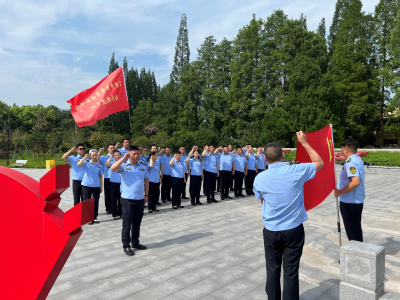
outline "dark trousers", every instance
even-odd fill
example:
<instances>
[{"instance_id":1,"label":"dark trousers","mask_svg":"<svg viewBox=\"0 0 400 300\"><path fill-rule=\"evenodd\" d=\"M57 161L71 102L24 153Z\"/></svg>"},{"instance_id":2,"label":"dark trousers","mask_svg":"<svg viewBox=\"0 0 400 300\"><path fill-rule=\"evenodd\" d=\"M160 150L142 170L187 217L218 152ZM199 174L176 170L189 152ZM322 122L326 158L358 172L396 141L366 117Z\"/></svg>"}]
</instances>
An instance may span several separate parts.
<instances>
[{"instance_id":1,"label":"dark trousers","mask_svg":"<svg viewBox=\"0 0 400 300\"><path fill-rule=\"evenodd\" d=\"M263 232L265 253L267 276L266 285L265 289L269 300L281 300L281 287L280 283L282 262L283 259L283 270L284 274L283 279L283 300L294 300L299 299L299 278L298 271L304 243L305 234L303 224L289 230L277 231L270 231L264 228Z\"/></svg>"},{"instance_id":2,"label":"dark trousers","mask_svg":"<svg viewBox=\"0 0 400 300\"><path fill-rule=\"evenodd\" d=\"M77 180L73 180L73 192L74 202L74 206L78 204L83 200L82 197L82 188L81 181Z\"/></svg>"},{"instance_id":3,"label":"dark trousers","mask_svg":"<svg viewBox=\"0 0 400 300\"><path fill-rule=\"evenodd\" d=\"M204 181L203 182L203 194L207 194L206 190L207 184L207 177L209 173L208 171L203 170Z\"/></svg>"},{"instance_id":4,"label":"dark trousers","mask_svg":"<svg viewBox=\"0 0 400 300\"><path fill-rule=\"evenodd\" d=\"M232 175L232 171L220 171L221 190L221 196L224 196L225 198L229 197L230 182L231 180Z\"/></svg>"},{"instance_id":5,"label":"dark trousers","mask_svg":"<svg viewBox=\"0 0 400 300\"><path fill-rule=\"evenodd\" d=\"M122 237L122 243L124 248L130 247L130 245L134 246L139 244L140 230L141 223L144 211L144 199L138 200L134 200L122 198L123 212Z\"/></svg>"},{"instance_id":6,"label":"dark trousers","mask_svg":"<svg viewBox=\"0 0 400 300\"><path fill-rule=\"evenodd\" d=\"M166 201L171 201L171 176L169 175L163 175L162 181L161 194L161 198L163 201L168 200Z\"/></svg>"},{"instance_id":7,"label":"dark trousers","mask_svg":"<svg viewBox=\"0 0 400 300\"><path fill-rule=\"evenodd\" d=\"M363 234L361 224L362 213L363 207L363 203L359 204L355 203L355 204L340 202L340 211L343 219L344 225L348 239L356 241L363 242Z\"/></svg>"},{"instance_id":8,"label":"dark trousers","mask_svg":"<svg viewBox=\"0 0 400 300\"><path fill-rule=\"evenodd\" d=\"M110 183L110 179L108 178L104 178L104 189L105 207L107 212L111 212L111 196Z\"/></svg>"},{"instance_id":9,"label":"dark trousers","mask_svg":"<svg viewBox=\"0 0 400 300\"><path fill-rule=\"evenodd\" d=\"M122 207L121 200L120 183L118 183L110 182L110 188L111 204L110 202L111 208L111 212L113 217L122 216Z\"/></svg>"},{"instance_id":10,"label":"dark trousers","mask_svg":"<svg viewBox=\"0 0 400 300\"><path fill-rule=\"evenodd\" d=\"M258 174L264 171L266 170L258 169Z\"/></svg>"},{"instance_id":11,"label":"dark trousers","mask_svg":"<svg viewBox=\"0 0 400 300\"><path fill-rule=\"evenodd\" d=\"M200 175L191 175L190 178L190 187L191 203L197 203L199 202L202 179L202 176Z\"/></svg>"},{"instance_id":12,"label":"dark trousers","mask_svg":"<svg viewBox=\"0 0 400 300\"><path fill-rule=\"evenodd\" d=\"M216 183L217 189L216 189L218 193L220 190L220 178L217 177L216 179Z\"/></svg>"},{"instance_id":13,"label":"dark trousers","mask_svg":"<svg viewBox=\"0 0 400 300\"><path fill-rule=\"evenodd\" d=\"M93 198L95 199L94 208L94 213L93 220L97 219L98 213L99 203L100 191L100 187L90 187L82 186L82 195L83 201L86 200Z\"/></svg>"},{"instance_id":14,"label":"dark trousers","mask_svg":"<svg viewBox=\"0 0 400 300\"><path fill-rule=\"evenodd\" d=\"M171 177L172 195L172 206L180 206L181 204L181 198L182 190L184 183L184 178Z\"/></svg>"},{"instance_id":15,"label":"dark trousers","mask_svg":"<svg viewBox=\"0 0 400 300\"><path fill-rule=\"evenodd\" d=\"M235 172L235 183L234 190L235 196L242 195L242 188L243 184L244 172L236 171Z\"/></svg>"},{"instance_id":16,"label":"dark trousers","mask_svg":"<svg viewBox=\"0 0 400 300\"><path fill-rule=\"evenodd\" d=\"M249 170L247 171L246 182L246 191L247 195L250 195L253 191L253 185L256 174L256 171L254 170Z\"/></svg>"},{"instance_id":17,"label":"dark trousers","mask_svg":"<svg viewBox=\"0 0 400 300\"><path fill-rule=\"evenodd\" d=\"M184 182L182 190L182 198L186 197L186 183L188 178L188 174L186 173L185 173L184 177L185 175L186 182Z\"/></svg>"},{"instance_id":18,"label":"dark trousers","mask_svg":"<svg viewBox=\"0 0 400 300\"><path fill-rule=\"evenodd\" d=\"M149 182L149 191L148 206L148 210L152 210L156 209L156 204L158 203L160 192L160 183Z\"/></svg>"},{"instance_id":19,"label":"dark trousers","mask_svg":"<svg viewBox=\"0 0 400 300\"><path fill-rule=\"evenodd\" d=\"M230 189L233 190L234 190L234 185L235 175L232 174L232 177L230 183Z\"/></svg>"},{"instance_id":20,"label":"dark trousers","mask_svg":"<svg viewBox=\"0 0 400 300\"><path fill-rule=\"evenodd\" d=\"M215 185L216 185L217 173L207 172L206 189L207 200L214 199Z\"/></svg>"}]
</instances>

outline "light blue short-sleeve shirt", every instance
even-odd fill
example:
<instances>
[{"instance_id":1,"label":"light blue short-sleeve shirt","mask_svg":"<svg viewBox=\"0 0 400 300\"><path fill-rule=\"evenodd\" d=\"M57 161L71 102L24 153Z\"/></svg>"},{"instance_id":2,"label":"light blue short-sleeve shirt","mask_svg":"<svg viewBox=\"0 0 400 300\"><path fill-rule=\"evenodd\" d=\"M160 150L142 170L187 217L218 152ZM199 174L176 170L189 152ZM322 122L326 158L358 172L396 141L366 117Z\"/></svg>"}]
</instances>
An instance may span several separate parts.
<instances>
[{"instance_id":1,"label":"light blue short-sleeve shirt","mask_svg":"<svg viewBox=\"0 0 400 300\"><path fill-rule=\"evenodd\" d=\"M159 183L160 181L160 167L161 163L159 159L157 159L157 160L153 162L153 166L151 169L150 167L148 168L149 176L149 182L155 183Z\"/></svg>"},{"instance_id":2,"label":"light blue short-sleeve shirt","mask_svg":"<svg viewBox=\"0 0 400 300\"><path fill-rule=\"evenodd\" d=\"M254 182L254 191L257 199L263 198L262 215L265 228L271 231L279 231L293 229L308 220L304 205L303 190L303 186L306 181L313 179L316 173L316 166L312 163L297 164L289 166L279 161L278 163L270 164L268 170L257 175Z\"/></svg>"},{"instance_id":3,"label":"light blue short-sleeve shirt","mask_svg":"<svg viewBox=\"0 0 400 300\"><path fill-rule=\"evenodd\" d=\"M108 155L101 156L99 159L99 160L102 164L103 166L103 170L104 178L110 178L111 172L110 168L107 167L106 164L107 161L110 157L109 153Z\"/></svg>"},{"instance_id":4,"label":"light blue short-sleeve shirt","mask_svg":"<svg viewBox=\"0 0 400 300\"><path fill-rule=\"evenodd\" d=\"M248 154L247 162L248 170L255 170L256 168L256 160L255 155L254 153Z\"/></svg>"},{"instance_id":5,"label":"light blue short-sleeve shirt","mask_svg":"<svg viewBox=\"0 0 400 300\"><path fill-rule=\"evenodd\" d=\"M176 159L171 167L172 169L171 177L178 178L184 178L184 172L185 174L184 167L184 162L182 159L178 161Z\"/></svg>"},{"instance_id":6,"label":"light blue short-sleeve shirt","mask_svg":"<svg viewBox=\"0 0 400 300\"><path fill-rule=\"evenodd\" d=\"M84 161L82 168L84 170L84 174L82 182L82 186L91 187L100 187L100 180L99 176L104 174L103 173L103 165L98 161L94 164L92 160L88 160L90 161Z\"/></svg>"},{"instance_id":7,"label":"light blue short-sleeve shirt","mask_svg":"<svg viewBox=\"0 0 400 300\"><path fill-rule=\"evenodd\" d=\"M217 163L219 163L219 160L218 155L209 153L206 153L206 157L204 159L205 166L204 170L208 172L216 173L218 172L217 167Z\"/></svg>"},{"instance_id":8,"label":"light blue short-sleeve shirt","mask_svg":"<svg viewBox=\"0 0 400 300\"><path fill-rule=\"evenodd\" d=\"M117 149L121 154L121 159L127 152L129 155L129 150L122 147L123 148Z\"/></svg>"},{"instance_id":9,"label":"light blue short-sleeve shirt","mask_svg":"<svg viewBox=\"0 0 400 300\"><path fill-rule=\"evenodd\" d=\"M116 172L114 172L110 170L110 182L117 183L121 183L121 177L120 173ZM110 166L109 170L114 163L115 163L115 159L113 157L110 162Z\"/></svg>"},{"instance_id":10,"label":"light blue short-sleeve shirt","mask_svg":"<svg viewBox=\"0 0 400 300\"><path fill-rule=\"evenodd\" d=\"M172 173L172 168L169 163L173 158L173 156L167 156L166 154L162 156L161 157L161 161L163 165L163 175L171 175Z\"/></svg>"},{"instance_id":11,"label":"light blue short-sleeve shirt","mask_svg":"<svg viewBox=\"0 0 400 300\"><path fill-rule=\"evenodd\" d=\"M227 154L223 153L219 153L218 157L219 159L219 170L222 171L232 171L232 169L233 155L229 153Z\"/></svg>"},{"instance_id":12,"label":"light blue short-sleeve shirt","mask_svg":"<svg viewBox=\"0 0 400 300\"><path fill-rule=\"evenodd\" d=\"M198 176L202 176L202 162L200 158L196 160L195 158L191 158L190 160L189 158L189 163L191 170L191 175Z\"/></svg>"},{"instance_id":13,"label":"light blue short-sleeve shirt","mask_svg":"<svg viewBox=\"0 0 400 300\"><path fill-rule=\"evenodd\" d=\"M244 172L245 172L245 168L247 161L246 157L244 155L240 155L236 153L233 157L235 165L235 171Z\"/></svg>"},{"instance_id":14,"label":"light blue short-sleeve shirt","mask_svg":"<svg viewBox=\"0 0 400 300\"><path fill-rule=\"evenodd\" d=\"M185 163L185 161L188 157L188 155L184 154L186 155L181 155L181 159L184 163L185 173L188 173L188 168L189 164Z\"/></svg>"},{"instance_id":15,"label":"light blue short-sleeve shirt","mask_svg":"<svg viewBox=\"0 0 400 300\"><path fill-rule=\"evenodd\" d=\"M83 168L82 168L77 165L82 158L78 155L76 156L69 156L67 162L70 163L72 170L72 174L73 180L75 180L82 181L84 176L84 172ZM91 159L87 158L86 161L88 161Z\"/></svg>"},{"instance_id":16,"label":"light blue short-sleeve shirt","mask_svg":"<svg viewBox=\"0 0 400 300\"><path fill-rule=\"evenodd\" d=\"M353 190L340 196L339 199L341 202L348 203L357 204L364 203L365 195L365 188L364 184L365 176L364 165L362 159L357 156L357 154L354 154L346 160L346 161L340 175L339 188L340 190L347 186L351 181L351 177L360 177L360 185Z\"/></svg>"},{"instance_id":17,"label":"light blue short-sleeve shirt","mask_svg":"<svg viewBox=\"0 0 400 300\"><path fill-rule=\"evenodd\" d=\"M257 159L256 157L257 168L261 170L265 170L266 163L265 161L265 157L264 153L260 153L258 157Z\"/></svg>"},{"instance_id":18,"label":"light blue short-sleeve shirt","mask_svg":"<svg viewBox=\"0 0 400 300\"><path fill-rule=\"evenodd\" d=\"M121 180L121 197L126 199L133 200L140 200L144 199L145 185L145 179L149 179L149 173L148 175L147 167L140 162L135 165L133 165L129 160L121 164L120 170Z\"/></svg>"}]
</instances>

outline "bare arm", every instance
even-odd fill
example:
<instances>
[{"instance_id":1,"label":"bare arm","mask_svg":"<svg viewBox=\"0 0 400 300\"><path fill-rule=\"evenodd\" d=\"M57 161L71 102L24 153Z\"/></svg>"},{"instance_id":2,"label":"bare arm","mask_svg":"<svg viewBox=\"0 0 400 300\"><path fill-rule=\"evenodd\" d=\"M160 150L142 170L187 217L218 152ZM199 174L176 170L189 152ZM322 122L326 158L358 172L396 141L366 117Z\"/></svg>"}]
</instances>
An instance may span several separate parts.
<instances>
[{"instance_id":1,"label":"bare arm","mask_svg":"<svg viewBox=\"0 0 400 300\"><path fill-rule=\"evenodd\" d=\"M100 157L102 152L104 152L104 148L100 148L98 154L99 159Z\"/></svg>"},{"instance_id":2,"label":"bare arm","mask_svg":"<svg viewBox=\"0 0 400 300\"><path fill-rule=\"evenodd\" d=\"M148 200L149 186L149 181L147 177L145 180L145 191L144 204L146 204Z\"/></svg>"},{"instance_id":3,"label":"bare arm","mask_svg":"<svg viewBox=\"0 0 400 300\"><path fill-rule=\"evenodd\" d=\"M247 176L248 168L247 167L247 163L245 163L245 176Z\"/></svg>"},{"instance_id":4,"label":"bare arm","mask_svg":"<svg viewBox=\"0 0 400 300\"><path fill-rule=\"evenodd\" d=\"M109 169L111 167L110 163L112 158L114 157L110 155L109 159L106 161L106 165Z\"/></svg>"},{"instance_id":5,"label":"bare arm","mask_svg":"<svg viewBox=\"0 0 400 300\"><path fill-rule=\"evenodd\" d=\"M360 177L356 176L355 177L351 177L351 182L345 187L341 190L337 189L334 190L334 196L337 197L338 197L353 190L360 185Z\"/></svg>"},{"instance_id":6,"label":"bare arm","mask_svg":"<svg viewBox=\"0 0 400 300\"><path fill-rule=\"evenodd\" d=\"M236 163L232 162L232 174L235 175L235 164Z\"/></svg>"},{"instance_id":7,"label":"bare arm","mask_svg":"<svg viewBox=\"0 0 400 300\"><path fill-rule=\"evenodd\" d=\"M103 175L99 175L100 185L100 193L104 192L103 191Z\"/></svg>"},{"instance_id":8,"label":"bare arm","mask_svg":"<svg viewBox=\"0 0 400 300\"><path fill-rule=\"evenodd\" d=\"M110 169L111 171L119 173L121 170L121 168L120 167L125 160L129 159L129 155L127 152L121 159L117 161L112 165Z\"/></svg>"},{"instance_id":9,"label":"bare arm","mask_svg":"<svg viewBox=\"0 0 400 300\"><path fill-rule=\"evenodd\" d=\"M68 157L74 152L76 152L76 148L74 146L72 149L65 153L62 157L63 160L67 162L68 162Z\"/></svg>"},{"instance_id":10,"label":"bare arm","mask_svg":"<svg viewBox=\"0 0 400 300\"><path fill-rule=\"evenodd\" d=\"M260 154L261 153L257 152L256 157L256 159L258 159Z\"/></svg>"},{"instance_id":11,"label":"bare arm","mask_svg":"<svg viewBox=\"0 0 400 300\"><path fill-rule=\"evenodd\" d=\"M153 163L152 157L150 157L149 168L153 168L154 164Z\"/></svg>"},{"instance_id":12,"label":"bare arm","mask_svg":"<svg viewBox=\"0 0 400 300\"><path fill-rule=\"evenodd\" d=\"M324 166L324 162L323 161L317 152L308 144L306 135L301 131L296 133L297 134L297 138L298 140L306 150L313 164L314 163L316 166L316 171L318 172Z\"/></svg>"},{"instance_id":13,"label":"bare arm","mask_svg":"<svg viewBox=\"0 0 400 300\"><path fill-rule=\"evenodd\" d=\"M175 155L172 160L169 162L170 166L174 166L173 165L175 161Z\"/></svg>"},{"instance_id":14,"label":"bare arm","mask_svg":"<svg viewBox=\"0 0 400 300\"><path fill-rule=\"evenodd\" d=\"M89 156L89 154L86 154L78 163L77 165L80 167L82 167L84 162Z\"/></svg>"}]
</instances>

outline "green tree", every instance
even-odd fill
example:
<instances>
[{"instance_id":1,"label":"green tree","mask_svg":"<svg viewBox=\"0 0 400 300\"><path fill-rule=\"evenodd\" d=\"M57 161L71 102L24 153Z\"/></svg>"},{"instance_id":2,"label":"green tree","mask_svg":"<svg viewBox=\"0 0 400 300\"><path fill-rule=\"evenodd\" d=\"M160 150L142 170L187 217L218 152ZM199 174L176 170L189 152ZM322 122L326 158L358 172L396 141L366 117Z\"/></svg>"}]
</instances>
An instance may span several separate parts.
<instances>
[{"instance_id":1,"label":"green tree","mask_svg":"<svg viewBox=\"0 0 400 300\"><path fill-rule=\"evenodd\" d=\"M186 65L190 62L190 53L188 33L187 18L186 14L183 14L181 18L180 25L177 38L175 49L174 64L171 75L171 81L180 84L180 78Z\"/></svg>"},{"instance_id":2,"label":"green tree","mask_svg":"<svg viewBox=\"0 0 400 300\"><path fill-rule=\"evenodd\" d=\"M140 100L137 106L133 111L132 118L132 126L135 139L136 137L145 135L144 131L145 127L153 123L153 106L152 102L150 98L145 99L144 97L142 100Z\"/></svg>"},{"instance_id":3,"label":"green tree","mask_svg":"<svg viewBox=\"0 0 400 300\"><path fill-rule=\"evenodd\" d=\"M318 27L317 32L319 34L325 39L326 35L326 31L325 18L322 18L322 19Z\"/></svg>"}]
</instances>

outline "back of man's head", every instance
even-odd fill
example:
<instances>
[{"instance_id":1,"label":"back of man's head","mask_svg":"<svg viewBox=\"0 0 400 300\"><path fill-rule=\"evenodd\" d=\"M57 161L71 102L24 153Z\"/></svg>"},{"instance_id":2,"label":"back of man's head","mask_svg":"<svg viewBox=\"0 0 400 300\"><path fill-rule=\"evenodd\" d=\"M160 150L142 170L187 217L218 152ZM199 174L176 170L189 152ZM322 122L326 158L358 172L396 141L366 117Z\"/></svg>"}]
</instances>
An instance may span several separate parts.
<instances>
[{"instance_id":1,"label":"back of man's head","mask_svg":"<svg viewBox=\"0 0 400 300\"><path fill-rule=\"evenodd\" d=\"M272 143L268 143L264 148L264 154L268 162L271 163L280 162L282 157L282 148L280 144L276 142L270 142Z\"/></svg>"},{"instance_id":2,"label":"back of man's head","mask_svg":"<svg viewBox=\"0 0 400 300\"><path fill-rule=\"evenodd\" d=\"M347 139L342 142L341 147L343 148L347 148L351 151L349 152L356 153L357 151L357 142L354 140L350 138L351 139Z\"/></svg>"}]
</instances>

